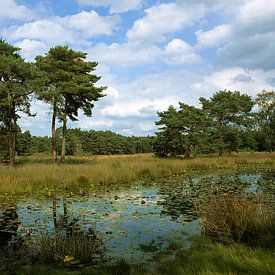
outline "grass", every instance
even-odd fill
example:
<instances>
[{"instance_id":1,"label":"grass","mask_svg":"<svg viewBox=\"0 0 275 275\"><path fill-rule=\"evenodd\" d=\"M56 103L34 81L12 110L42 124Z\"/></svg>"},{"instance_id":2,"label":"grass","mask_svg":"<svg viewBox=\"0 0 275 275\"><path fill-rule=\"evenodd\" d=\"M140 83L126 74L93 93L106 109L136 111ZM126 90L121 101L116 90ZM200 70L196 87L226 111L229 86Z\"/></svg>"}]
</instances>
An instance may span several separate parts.
<instances>
[{"instance_id":1,"label":"grass","mask_svg":"<svg viewBox=\"0 0 275 275\"><path fill-rule=\"evenodd\" d=\"M228 245L218 244L205 237L198 237L193 240L193 245L190 250L186 251L183 250L178 252L176 258L160 258L156 270L151 272L142 270L142 268L130 265L125 262L120 262L116 265L111 267L105 267L101 269L96 269L88 267L78 270L69 270L48 266L26 266L19 269L16 274L28 275L33 274L86 274L109 275L160 275L164 274L179 275L195 275L242 274L264 274L268 275L275 274L275 269L274 252L258 248L252 248L241 244L235 243Z\"/></svg>"},{"instance_id":2,"label":"grass","mask_svg":"<svg viewBox=\"0 0 275 275\"><path fill-rule=\"evenodd\" d=\"M254 198L250 196L246 195L237 196L233 197L226 195L225 196L214 198L206 202L202 201L197 203L198 215L200 219L201 231L210 236L223 240L232 240L238 242L242 242L263 247L268 247L275 248L275 213L274 208L270 202L264 198L260 197Z\"/></svg>"},{"instance_id":3,"label":"grass","mask_svg":"<svg viewBox=\"0 0 275 275\"><path fill-rule=\"evenodd\" d=\"M187 252L182 252L175 261L167 260L162 263L162 267L159 271L159 274L172 274L176 275L191 274L211 275L214 274L275 274L275 269L274 252L258 248L251 248L241 244L235 243L229 245L217 244L206 238L201 237L194 240L192 248Z\"/></svg>"},{"instance_id":4,"label":"grass","mask_svg":"<svg viewBox=\"0 0 275 275\"><path fill-rule=\"evenodd\" d=\"M145 179L156 180L161 178L179 174L202 173L214 172L223 170L240 171L249 169L253 166L253 170L262 168L267 169L274 169L275 163L274 154L264 153L242 153L238 154L232 154L221 157L215 156L200 156L195 159L188 160L178 159L163 159L157 158L150 154L126 155L85 157L79 158L68 158L66 165L52 164L50 161L50 157L37 155L19 159L19 163L16 167L12 169L5 166L0 166L0 195L12 196L17 195L36 194L49 195L54 192L74 192L93 191L97 185L103 186L123 184Z\"/></svg>"}]
</instances>

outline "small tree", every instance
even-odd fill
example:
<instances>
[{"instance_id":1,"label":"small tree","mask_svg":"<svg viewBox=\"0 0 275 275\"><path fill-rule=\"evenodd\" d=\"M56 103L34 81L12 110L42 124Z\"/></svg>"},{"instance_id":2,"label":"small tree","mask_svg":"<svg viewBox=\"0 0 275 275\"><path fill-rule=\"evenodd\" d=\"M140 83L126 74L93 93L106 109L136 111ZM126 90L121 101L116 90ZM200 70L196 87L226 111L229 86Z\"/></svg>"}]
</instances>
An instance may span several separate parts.
<instances>
[{"instance_id":1,"label":"small tree","mask_svg":"<svg viewBox=\"0 0 275 275\"><path fill-rule=\"evenodd\" d=\"M20 113L30 116L30 96L32 93L32 82L34 78L34 72L32 64L24 61L24 59L18 53L20 49L9 44L2 40L0 40L0 111L1 113L0 118L3 126L6 130L9 137L9 162L10 166L14 166L16 151L16 143L17 133L19 128L17 122L20 117Z\"/></svg>"}]
</instances>

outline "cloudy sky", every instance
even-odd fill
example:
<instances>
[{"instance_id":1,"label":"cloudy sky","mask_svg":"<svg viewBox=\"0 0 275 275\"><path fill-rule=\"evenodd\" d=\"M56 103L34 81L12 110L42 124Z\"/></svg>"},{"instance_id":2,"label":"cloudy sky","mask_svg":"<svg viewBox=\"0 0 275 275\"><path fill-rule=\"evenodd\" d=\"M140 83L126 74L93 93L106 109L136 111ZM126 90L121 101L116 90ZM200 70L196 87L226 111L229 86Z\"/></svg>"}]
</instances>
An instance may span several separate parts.
<instances>
[{"instance_id":1,"label":"cloudy sky","mask_svg":"<svg viewBox=\"0 0 275 275\"><path fill-rule=\"evenodd\" d=\"M108 85L107 96L96 103L92 119L81 115L78 122L71 123L69 127L79 127L83 129L111 130L124 135L142 135L153 134L156 130L154 123L157 119L157 110L164 110L170 105L176 105L178 101L199 106L199 96L209 97L216 91L222 89L239 90L252 96L264 89L272 90L275 86L275 0L169 0L165 1L151 0L0 0L0 35L7 41L20 47L22 56L27 60L32 60L36 55L43 54L56 45L66 45L88 53L88 59L99 62L96 73L101 76L100 85ZM29 129L34 135L50 135L50 108L41 102L34 102L32 109L37 114L35 118L22 117L20 124L23 130Z\"/></svg>"}]
</instances>

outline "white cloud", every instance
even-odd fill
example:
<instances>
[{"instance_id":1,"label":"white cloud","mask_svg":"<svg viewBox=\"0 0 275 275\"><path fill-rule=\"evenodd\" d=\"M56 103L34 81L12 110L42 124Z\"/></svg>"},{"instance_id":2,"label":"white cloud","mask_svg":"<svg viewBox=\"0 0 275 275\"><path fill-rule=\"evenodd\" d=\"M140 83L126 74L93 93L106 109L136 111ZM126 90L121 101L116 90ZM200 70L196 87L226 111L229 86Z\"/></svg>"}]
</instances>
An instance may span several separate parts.
<instances>
[{"instance_id":1,"label":"white cloud","mask_svg":"<svg viewBox=\"0 0 275 275\"><path fill-rule=\"evenodd\" d=\"M104 129L105 127L109 128L113 126L113 122L111 121L106 120L96 119L89 117L81 116L77 122L76 123L72 123L72 126L76 127L80 127L82 129L99 129L103 127Z\"/></svg>"},{"instance_id":2,"label":"white cloud","mask_svg":"<svg viewBox=\"0 0 275 275\"><path fill-rule=\"evenodd\" d=\"M92 48L88 51L90 56L96 56L97 60L104 63L109 64L130 65L134 65L150 63L154 62L158 56L159 57L162 53L162 50L155 46L151 46L145 47L142 44L134 42L128 42L123 44L114 43L110 45L103 43L99 44Z\"/></svg>"},{"instance_id":3,"label":"white cloud","mask_svg":"<svg viewBox=\"0 0 275 275\"><path fill-rule=\"evenodd\" d=\"M201 57L195 53L194 48L184 41L180 39L174 39L168 43L165 47L165 55L164 60L169 64L178 64L191 63L195 63L201 61Z\"/></svg>"},{"instance_id":4,"label":"white cloud","mask_svg":"<svg viewBox=\"0 0 275 275\"><path fill-rule=\"evenodd\" d=\"M138 125L141 131L147 132L153 130L157 129L156 128L155 123L152 121L143 121L138 124Z\"/></svg>"},{"instance_id":5,"label":"white cloud","mask_svg":"<svg viewBox=\"0 0 275 275\"><path fill-rule=\"evenodd\" d=\"M103 35L111 35L120 21L120 16L100 16L95 11L87 12L84 11L74 15L62 17L57 16L45 19L38 20L19 26L13 26L3 31L5 36L12 40L25 39L31 39L43 41L49 44L58 44L62 43L77 44L83 44L87 43L85 39L96 36Z\"/></svg>"},{"instance_id":6,"label":"white cloud","mask_svg":"<svg viewBox=\"0 0 275 275\"><path fill-rule=\"evenodd\" d=\"M151 41L159 41L163 39L166 34L173 33L180 30L186 26L190 26L194 22L199 19L204 15L204 9L203 5L199 4L193 7L178 5L175 3L164 3L152 7L145 10L145 15L143 18L136 20L132 28L127 32L127 36L129 40L134 41L142 41L146 42ZM193 10L196 10L196 13L194 14Z\"/></svg>"},{"instance_id":7,"label":"white cloud","mask_svg":"<svg viewBox=\"0 0 275 275\"><path fill-rule=\"evenodd\" d=\"M217 54L219 63L228 66L239 66L254 69L259 68L267 70L275 67L275 60L273 57L273 50L275 47L275 5L274 0L244 0L236 8L235 15L231 23L219 25L208 31L204 31L200 30L196 32L198 45L198 48L217 47L218 45Z\"/></svg>"},{"instance_id":8,"label":"white cloud","mask_svg":"<svg viewBox=\"0 0 275 275\"><path fill-rule=\"evenodd\" d=\"M29 10L26 6L17 4L15 0L1 0L0 7L0 20L9 19L13 19L30 20L34 18L35 16L35 12L30 9Z\"/></svg>"},{"instance_id":9,"label":"white cloud","mask_svg":"<svg viewBox=\"0 0 275 275\"><path fill-rule=\"evenodd\" d=\"M201 47L214 47L218 46L222 43L228 42L232 34L231 25L227 25L223 24L217 26L210 30L205 32L201 30L199 30L195 33L197 37L198 46Z\"/></svg>"},{"instance_id":10,"label":"white cloud","mask_svg":"<svg viewBox=\"0 0 275 275\"><path fill-rule=\"evenodd\" d=\"M110 13L119 13L126 12L131 10L135 10L141 7L144 0L76 0L79 4L84 5L98 7L110 7Z\"/></svg>"},{"instance_id":11,"label":"white cloud","mask_svg":"<svg viewBox=\"0 0 275 275\"><path fill-rule=\"evenodd\" d=\"M193 88L205 94L205 96L210 96L213 92L226 89L231 90L238 90L246 93L252 96L254 96L259 92L264 89L268 90L272 90L272 87L268 80L273 75L274 77L275 70L266 72L262 70L247 70L240 67L235 67L213 72L212 74L204 76L202 81L197 83L193 85Z\"/></svg>"},{"instance_id":12,"label":"white cloud","mask_svg":"<svg viewBox=\"0 0 275 275\"><path fill-rule=\"evenodd\" d=\"M48 46L42 42L34 40L26 39L24 39L24 40L17 43L16 46L20 48L21 48L21 50L20 52L24 58L28 60L32 60L35 56L40 55L42 55L48 51Z\"/></svg>"}]
</instances>

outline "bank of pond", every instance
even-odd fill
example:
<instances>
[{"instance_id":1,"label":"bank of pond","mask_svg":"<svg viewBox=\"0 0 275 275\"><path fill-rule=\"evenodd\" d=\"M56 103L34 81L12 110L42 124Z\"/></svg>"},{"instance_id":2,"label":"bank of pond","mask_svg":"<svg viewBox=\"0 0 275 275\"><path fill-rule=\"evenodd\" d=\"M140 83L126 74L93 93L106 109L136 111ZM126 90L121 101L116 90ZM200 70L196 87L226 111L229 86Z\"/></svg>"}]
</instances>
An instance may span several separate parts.
<instances>
[{"instance_id":1,"label":"bank of pond","mask_svg":"<svg viewBox=\"0 0 275 275\"><path fill-rule=\"evenodd\" d=\"M71 193L37 197L23 197L15 201L7 200L0 204L0 273L37 274L142 274L203 274L224 273L239 274L243 273L258 274L275 274L275 173L270 172L229 173L202 175L198 177L175 176L155 181L138 181L130 185L101 187L88 193L76 194Z\"/></svg>"}]
</instances>

